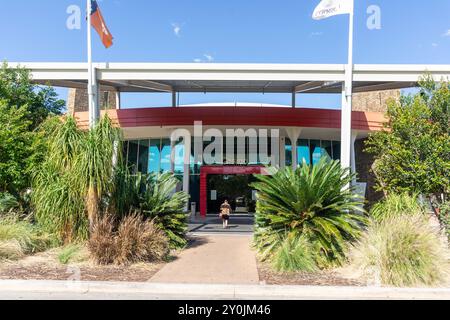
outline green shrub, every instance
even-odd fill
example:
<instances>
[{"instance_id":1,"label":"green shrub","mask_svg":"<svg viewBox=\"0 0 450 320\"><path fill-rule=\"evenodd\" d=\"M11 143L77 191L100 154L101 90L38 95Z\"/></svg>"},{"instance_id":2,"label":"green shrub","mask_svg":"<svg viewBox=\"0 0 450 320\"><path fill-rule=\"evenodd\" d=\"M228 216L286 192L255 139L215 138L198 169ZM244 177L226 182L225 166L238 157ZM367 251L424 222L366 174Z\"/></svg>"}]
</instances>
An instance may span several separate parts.
<instances>
[{"instance_id":1,"label":"green shrub","mask_svg":"<svg viewBox=\"0 0 450 320\"><path fill-rule=\"evenodd\" d=\"M58 255L58 259L61 264L67 264L72 261L72 260L79 252L81 248L81 246L77 244L70 244L66 246L65 246Z\"/></svg>"},{"instance_id":2,"label":"green shrub","mask_svg":"<svg viewBox=\"0 0 450 320\"><path fill-rule=\"evenodd\" d=\"M158 261L163 259L169 254L169 242L163 231L160 230L152 221L144 220L142 216L135 214L124 218L118 223L110 216L106 215L98 220L94 227L89 243L89 249L94 260L99 264L110 264L125 265L142 261Z\"/></svg>"},{"instance_id":3,"label":"green shrub","mask_svg":"<svg viewBox=\"0 0 450 320\"><path fill-rule=\"evenodd\" d=\"M274 269L280 272L291 272L300 271L313 272L318 270L317 264L314 255L314 251L310 242L306 237L301 237L286 235L280 245L273 254L272 263Z\"/></svg>"},{"instance_id":4,"label":"green shrub","mask_svg":"<svg viewBox=\"0 0 450 320\"><path fill-rule=\"evenodd\" d=\"M305 239L310 242L313 249L313 256L320 267L327 267L337 264L341 264L344 260L347 243L360 235L362 226L366 220L364 216L363 199L353 193L351 189L346 188L353 178L349 171L342 169L338 161L330 161L324 158L318 164L311 166L305 163L295 171L289 167L277 171L272 167L267 170L272 170L271 175L256 175L258 181L252 185L257 191L257 201L255 233L254 237L256 248L263 259L273 260L274 255L283 244L286 234Z\"/></svg>"},{"instance_id":5,"label":"green shrub","mask_svg":"<svg viewBox=\"0 0 450 320\"><path fill-rule=\"evenodd\" d=\"M393 193L388 195L385 199L375 204L370 211L370 215L377 221L381 221L388 218L405 214L417 214L424 213L424 209L419 203L417 194L412 196L407 193Z\"/></svg>"},{"instance_id":6,"label":"green shrub","mask_svg":"<svg viewBox=\"0 0 450 320\"><path fill-rule=\"evenodd\" d=\"M160 229L164 231L169 239L172 248L178 248L186 246L187 216L185 209L190 196L184 192L174 192L179 181L172 173L162 173L164 174L137 175L139 190L144 190L139 193L138 199L139 203L138 208L145 218L152 220Z\"/></svg>"},{"instance_id":7,"label":"green shrub","mask_svg":"<svg viewBox=\"0 0 450 320\"><path fill-rule=\"evenodd\" d=\"M13 218L8 218L0 220L0 259L6 259L13 260L22 258L26 255L44 251L52 247L56 246L58 242L55 237L41 231L37 227L26 221L19 221Z\"/></svg>"},{"instance_id":8,"label":"green shrub","mask_svg":"<svg viewBox=\"0 0 450 320\"><path fill-rule=\"evenodd\" d=\"M10 194L6 192L2 193L0 193L0 214L5 214L10 212L14 209L19 207L19 203L15 197Z\"/></svg>"},{"instance_id":9,"label":"green shrub","mask_svg":"<svg viewBox=\"0 0 450 320\"><path fill-rule=\"evenodd\" d=\"M372 222L367 231L354 247L351 254L352 262L362 270L366 276L375 271L383 285L390 285L404 287L429 285L437 285L444 281L448 268L447 253L445 247L440 240L438 232L431 227L427 216L420 214L404 214L389 217L380 222Z\"/></svg>"}]
</instances>

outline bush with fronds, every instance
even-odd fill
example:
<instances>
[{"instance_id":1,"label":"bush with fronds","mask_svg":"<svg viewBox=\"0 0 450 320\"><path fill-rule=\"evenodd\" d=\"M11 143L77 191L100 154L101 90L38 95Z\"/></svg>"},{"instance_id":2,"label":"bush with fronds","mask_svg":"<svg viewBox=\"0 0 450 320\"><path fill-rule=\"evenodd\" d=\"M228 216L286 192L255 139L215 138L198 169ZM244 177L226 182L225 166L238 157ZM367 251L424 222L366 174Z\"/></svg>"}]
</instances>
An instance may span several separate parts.
<instances>
[{"instance_id":1,"label":"bush with fronds","mask_svg":"<svg viewBox=\"0 0 450 320\"><path fill-rule=\"evenodd\" d=\"M121 221L116 221L113 217L106 215L100 218L95 224L88 244L91 255L96 262L103 265L111 264L126 265L137 262L148 262L159 261L165 258L169 252L169 242L164 232L157 227L153 221L148 220L144 220L142 216L137 214L133 214L123 218Z\"/></svg>"},{"instance_id":2,"label":"bush with fronds","mask_svg":"<svg viewBox=\"0 0 450 320\"><path fill-rule=\"evenodd\" d=\"M115 189L112 195L111 200L118 212L125 214L136 211L143 215L146 219L153 220L158 227L165 232L170 241L171 248L181 248L186 245L187 217L186 209L189 196L186 192L175 192L179 180L173 174L168 172L164 173L141 174L131 175L126 170L119 168L116 175Z\"/></svg>"},{"instance_id":3,"label":"bush with fronds","mask_svg":"<svg viewBox=\"0 0 450 320\"><path fill-rule=\"evenodd\" d=\"M410 195L407 193L390 193L386 198L377 203L373 205L370 211L370 216L377 221L381 221L387 218L393 217L405 214L417 214L424 213L424 209L420 203L417 194Z\"/></svg>"},{"instance_id":4,"label":"bush with fronds","mask_svg":"<svg viewBox=\"0 0 450 320\"><path fill-rule=\"evenodd\" d=\"M275 270L281 272L295 272L300 270L307 272L314 272L318 270L314 249L312 243L305 237L300 237L293 235L286 235L281 241L281 243L275 251L274 251L272 259L272 265Z\"/></svg>"},{"instance_id":5,"label":"bush with fronds","mask_svg":"<svg viewBox=\"0 0 450 320\"><path fill-rule=\"evenodd\" d=\"M44 251L59 244L58 240L53 235L43 232L37 227L29 222L12 217L8 217L0 220L0 259L15 260L21 259L26 255Z\"/></svg>"},{"instance_id":6,"label":"bush with fronds","mask_svg":"<svg viewBox=\"0 0 450 320\"><path fill-rule=\"evenodd\" d=\"M287 256L286 252L293 254L299 253L299 259L303 259L304 252L300 249L294 251L292 247L306 241L310 243L312 255L318 267L325 268L341 264L345 259L345 252L349 242L355 240L361 233L362 226L366 222L363 199L354 193L352 189L346 188L354 177L347 169L342 169L339 161L333 161L323 158L320 162L312 166L305 163L295 170L289 167L278 170L269 167L270 175L256 175L257 182L251 185L257 192L256 222L254 237L255 246L261 258L273 262L282 255ZM284 240L288 234L293 237L303 240L294 242Z\"/></svg>"},{"instance_id":7,"label":"bush with fronds","mask_svg":"<svg viewBox=\"0 0 450 320\"><path fill-rule=\"evenodd\" d=\"M352 263L361 270L367 279L382 284L402 287L425 286L433 286L441 284L445 279L449 269L448 250L440 240L439 232L432 227L427 216L420 214L391 215L380 222L374 221L369 225L368 229L358 242L353 247L350 254Z\"/></svg>"},{"instance_id":8,"label":"bush with fronds","mask_svg":"<svg viewBox=\"0 0 450 320\"><path fill-rule=\"evenodd\" d=\"M20 205L18 201L14 196L7 192L0 192L0 214L6 214L19 207Z\"/></svg>"}]
</instances>

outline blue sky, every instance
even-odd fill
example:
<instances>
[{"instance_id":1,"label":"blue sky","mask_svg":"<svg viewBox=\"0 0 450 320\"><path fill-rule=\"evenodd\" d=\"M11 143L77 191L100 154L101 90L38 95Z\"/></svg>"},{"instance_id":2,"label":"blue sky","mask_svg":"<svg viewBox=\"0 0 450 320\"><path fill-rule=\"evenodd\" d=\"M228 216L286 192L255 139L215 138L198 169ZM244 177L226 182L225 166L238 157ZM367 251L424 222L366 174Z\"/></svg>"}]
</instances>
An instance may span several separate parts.
<instances>
[{"instance_id":1,"label":"blue sky","mask_svg":"<svg viewBox=\"0 0 450 320\"><path fill-rule=\"evenodd\" d=\"M346 15L333 17L322 21L311 20L311 13L320 0L281 0L277 1L233 0L222 1L212 0L102 0L99 4L115 41L112 48L105 50L98 38L94 33L94 61L161 62L192 62L303 63L345 63L347 55L347 37L348 19ZM355 0L355 63L407 63L450 64L450 0ZM85 0L19 0L11 1L1 0L0 23L0 58L9 61L86 61L85 20L80 30L68 30L66 26L68 16L66 12L68 5L78 5L84 10ZM195 95L183 94L180 103L222 102L237 101L247 102L290 103L290 97L285 95L234 94L230 95ZM168 95L124 95L123 103L128 107L137 106L163 105L171 103ZM339 107L340 101L338 96L318 96L298 95L297 105L321 107ZM366 11L369 5L378 5L381 9L381 30L369 30L365 24L369 16ZM58 90L63 96L66 92Z\"/></svg>"}]
</instances>

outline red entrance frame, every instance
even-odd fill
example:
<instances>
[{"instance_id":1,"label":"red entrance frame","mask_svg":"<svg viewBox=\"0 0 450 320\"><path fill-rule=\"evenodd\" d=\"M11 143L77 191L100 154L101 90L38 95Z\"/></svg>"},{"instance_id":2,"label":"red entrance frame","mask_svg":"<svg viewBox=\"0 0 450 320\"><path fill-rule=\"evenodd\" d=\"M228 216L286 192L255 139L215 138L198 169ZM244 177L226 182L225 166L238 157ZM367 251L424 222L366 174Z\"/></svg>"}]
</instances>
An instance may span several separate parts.
<instances>
[{"instance_id":1,"label":"red entrance frame","mask_svg":"<svg viewBox=\"0 0 450 320\"><path fill-rule=\"evenodd\" d=\"M240 175L263 174L265 166L248 165L250 166L202 166L200 169L200 213L202 217L206 217L207 211L207 176L212 174L229 175Z\"/></svg>"}]
</instances>

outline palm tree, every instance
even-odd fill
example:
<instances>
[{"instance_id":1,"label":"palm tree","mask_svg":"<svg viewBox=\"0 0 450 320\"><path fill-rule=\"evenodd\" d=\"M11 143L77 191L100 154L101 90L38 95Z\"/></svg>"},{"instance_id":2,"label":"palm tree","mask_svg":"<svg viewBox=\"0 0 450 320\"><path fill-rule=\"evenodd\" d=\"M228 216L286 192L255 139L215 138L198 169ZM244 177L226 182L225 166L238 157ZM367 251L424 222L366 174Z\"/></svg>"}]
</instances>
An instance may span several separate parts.
<instances>
[{"instance_id":1,"label":"palm tree","mask_svg":"<svg viewBox=\"0 0 450 320\"><path fill-rule=\"evenodd\" d=\"M363 199L346 187L354 177L349 171L341 169L339 161L331 161L323 158L318 164L311 166L304 163L294 171L291 167L278 170L272 169L271 175L256 175L257 181L251 185L257 190L257 204L255 242L257 248L264 258L271 258L283 244L287 237L307 238L314 248L319 265L325 266L331 263L342 261L347 240L352 240L360 235L361 225L365 222L363 204Z\"/></svg>"},{"instance_id":2,"label":"palm tree","mask_svg":"<svg viewBox=\"0 0 450 320\"><path fill-rule=\"evenodd\" d=\"M75 157L74 170L74 174L78 184L84 191L90 229L91 230L98 216L100 199L104 194L112 191L114 186L114 167L113 158L120 157L122 148L120 142L122 139L120 129L113 127L112 123L108 116L104 116L93 128L86 133L81 141L77 156Z\"/></svg>"}]
</instances>

